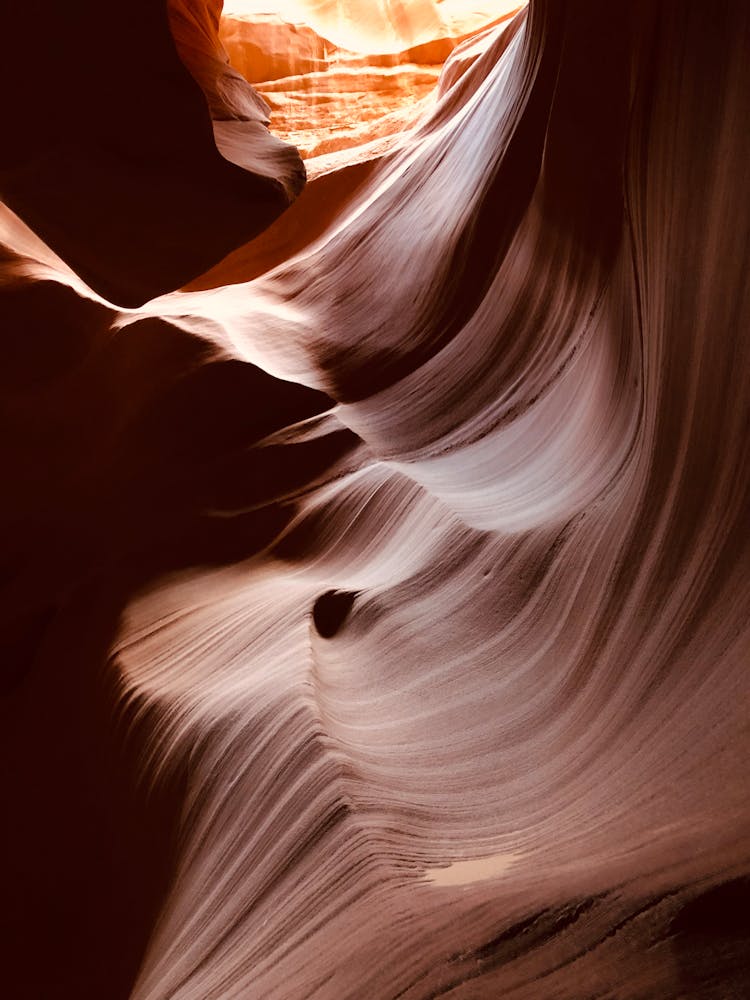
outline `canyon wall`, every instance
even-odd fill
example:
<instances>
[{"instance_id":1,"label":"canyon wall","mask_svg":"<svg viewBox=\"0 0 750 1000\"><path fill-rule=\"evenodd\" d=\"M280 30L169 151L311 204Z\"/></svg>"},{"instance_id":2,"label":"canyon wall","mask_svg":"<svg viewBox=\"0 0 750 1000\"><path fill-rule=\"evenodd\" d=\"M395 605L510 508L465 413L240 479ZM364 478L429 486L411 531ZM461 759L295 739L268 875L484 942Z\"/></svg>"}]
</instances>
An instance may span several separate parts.
<instances>
[{"instance_id":1,"label":"canyon wall","mask_svg":"<svg viewBox=\"0 0 750 1000\"><path fill-rule=\"evenodd\" d=\"M235 238L258 214L207 213L213 260L179 278L138 249L183 240L163 215L117 248L54 215L27 173L3 210L1 305L8 344L2 385L6 594L2 607L8 780L17 820L5 856L20 859L12 894L11 996L132 996L134 1000L352 1000L741 997L748 991L748 612L750 213L744 182L750 154L750 11L744 3L533 1L529 8L473 35L453 48L432 98L398 130L308 161L309 182L293 206L251 241ZM202 99L201 133L229 124L251 179L265 110L223 59L216 8L183 5L174 39ZM287 204L285 152L266 171ZM96 248L95 280L75 247ZM124 309L135 289L165 292ZM39 919L53 895L64 918ZM54 971L36 967L40 940ZM157 158L164 179L179 168Z\"/></svg>"}]
</instances>

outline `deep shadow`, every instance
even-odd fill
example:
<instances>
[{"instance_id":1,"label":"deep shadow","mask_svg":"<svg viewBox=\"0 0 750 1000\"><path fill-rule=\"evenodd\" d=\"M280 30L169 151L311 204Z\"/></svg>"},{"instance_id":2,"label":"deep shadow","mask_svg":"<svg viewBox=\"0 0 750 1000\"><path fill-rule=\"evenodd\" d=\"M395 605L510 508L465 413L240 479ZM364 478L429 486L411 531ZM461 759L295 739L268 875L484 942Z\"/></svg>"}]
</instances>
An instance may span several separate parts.
<instances>
[{"instance_id":1,"label":"deep shadow","mask_svg":"<svg viewBox=\"0 0 750 1000\"><path fill-rule=\"evenodd\" d=\"M351 592L331 590L318 597L314 604L313 611L313 620L318 633L324 638L332 638L340 630L350 611L358 592Z\"/></svg>"},{"instance_id":2,"label":"deep shadow","mask_svg":"<svg viewBox=\"0 0 750 1000\"><path fill-rule=\"evenodd\" d=\"M670 930L679 967L680 982L684 992L680 995L698 1000L746 1000L750 995L750 876L743 876L714 887L688 902L673 921Z\"/></svg>"},{"instance_id":3,"label":"deep shadow","mask_svg":"<svg viewBox=\"0 0 750 1000\"><path fill-rule=\"evenodd\" d=\"M265 435L330 409L331 400L321 392L274 378L254 366L223 356L206 342L160 320L142 321L112 336L107 311L81 301L70 289L46 283L24 286L4 299L7 336L19 332L41 346L61 331L61 341L39 379L34 377L33 346L15 351L16 376L0 384L0 401L5 417L0 434L0 455L6 486L0 501L1 586L0 625L0 752L4 801L2 912L3 995L18 1000L122 1000L129 996L173 872L186 772L178 766L153 790L141 781L144 748L160 724L153 705L137 718L121 714L120 675L110 653L124 607L133 595L162 574L189 567L223 565L245 559L272 544L294 513L296 497L358 443L355 435L343 429L292 444L263 445Z\"/></svg>"},{"instance_id":4,"label":"deep shadow","mask_svg":"<svg viewBox=\"0 0 750 1000\"><path fill-rule=\"evenodd\" d=\"M5 43L0 69L3 139L0 155L0 197L100 295L123 306L136 306L199 275L229 252L267 228L290 203L281 181L245 170L225 160L216 148L208 106L202 92L178 56L168 22L166 0L133 0L115 9L93 0L40 0L36 3L5 3L0 10L0 35Z\"/></svg>"}]
</instances>

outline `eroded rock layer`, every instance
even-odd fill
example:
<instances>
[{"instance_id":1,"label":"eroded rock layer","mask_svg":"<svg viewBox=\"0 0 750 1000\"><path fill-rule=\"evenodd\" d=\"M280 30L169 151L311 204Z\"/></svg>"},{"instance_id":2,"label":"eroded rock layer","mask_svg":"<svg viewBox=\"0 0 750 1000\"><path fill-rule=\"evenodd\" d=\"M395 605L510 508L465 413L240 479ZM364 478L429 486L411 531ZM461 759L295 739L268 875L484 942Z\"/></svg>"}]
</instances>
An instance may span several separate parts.
<instances>
[{"instance_id":1,"label":"eroded rock layer","mask_svg":"<svg viewBox=\"0 0 750 1000\"><path fill-rule=\"evenodd\" d=\"M403 131L427 111L443 64L456 48L490 26L510 18L523 4L495 0L470 5L462 0L412 0L410 4L342 3L307 3L302 0L274 4L275 13L267 13L268 5L259 0L234 0L225 7L220 29L221 41L233 65L262 93L268 103L273 131L296 146L307 159L349 148Z\"/></svg>"},{"instance_id":2,"label":"eroded rock layer","mask_svg":"<svg viewBox=\"0 0 750 1000\"><path fill-rule=\"evenodd\" d=\"M18 742L42 717L55 743L18 764L17 791L65 770L105 797L113 857L86 898L110 915L112 934L93 931L105 957L118 933L128 948L116 973L69 958L57 980L80 996L131 996L136 1000L426 1000L735 997L748 992L748 666L750 655L748 366L750 206L743 190L750 153L750 11L744 3L535 1L528 10L461 44L444 68L433 108L389 145L323 163L294 207L267 231L185 289L122 312L96 296L9 211L3 217L2 299L12 346L3 383L7 596L1 611L8 663L6 709ZM71 835L63 848L37 833L29 857L45 848L42 876L19 878L14 913L33 914L59 870L86 871ZM31 968L21 942L14 960L22 998L54 980ZM34 798L28 829L49 829L62 797ZM118 767L92 757L96 747L122 744ZM110 886L128 885L128 906L101 901ZM78 924L54 931L65 940L91 917L67 903ZM116 797L134 773L143 787ZM78 722L74 740L61 711Z\"/></svg>"}]
</instances>

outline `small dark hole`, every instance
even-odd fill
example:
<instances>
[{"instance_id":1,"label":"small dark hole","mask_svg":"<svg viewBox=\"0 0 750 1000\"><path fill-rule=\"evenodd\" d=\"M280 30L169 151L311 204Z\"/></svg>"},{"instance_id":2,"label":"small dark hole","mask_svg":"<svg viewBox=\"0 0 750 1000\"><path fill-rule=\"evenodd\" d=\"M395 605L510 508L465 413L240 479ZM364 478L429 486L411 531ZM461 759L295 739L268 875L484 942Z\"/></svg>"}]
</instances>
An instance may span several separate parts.
<instances>
[{"instance_id":1,"label":"small dark hole","mask_svg":"<svg viewBox=\"0 0 750 1000\"><path fill-rule=\"evenodd\" d=\"M324 593L316 600L313 609L313 620L318 633L324 638L331 638L338 632L345 620L357 596L357 592L352 592L331 590Z\"/></svg>"}]
</instances>

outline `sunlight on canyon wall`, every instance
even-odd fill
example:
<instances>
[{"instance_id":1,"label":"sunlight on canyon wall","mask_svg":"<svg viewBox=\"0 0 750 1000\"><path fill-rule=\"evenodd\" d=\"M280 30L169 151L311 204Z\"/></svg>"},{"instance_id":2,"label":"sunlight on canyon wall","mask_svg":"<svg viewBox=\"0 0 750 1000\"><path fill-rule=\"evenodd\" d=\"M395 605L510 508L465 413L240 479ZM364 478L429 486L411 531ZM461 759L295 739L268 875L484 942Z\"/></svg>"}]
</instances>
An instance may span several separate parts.
<instances>
[{"instance_id":1,"label":"sunlight on canyon wall","mask_svg":"<svg viewBox=\"0 0 750 1000\"><path fill-rule=\"evenodd\" d=\"M258 89L269 105L271 127L275 133L297 146L306 158L342 150L400 132L424 113L431 102L443 63L456 47L490 25L508 18L523 5L519 0L487 0L473 5L461 0L415 0L411 4L313 3L301 1L236 0L226 5L219 35L232 64Z\"/></svg>"},{"instance_id":2,"label":"sunlight on canyon wall","mask_svg":"<svg viewBox=\"0 0 750 1000\"><path fill-rule=\"evenodd\" d=\"M8 338L2 378L5 554L2 626L10 799L19 803L7 850L18 873L8 896L11 996L167 1000L650 1000L727 1000L748 995L750 565L749 203L745 191L750 149L750 9L745 3L532 0L529 8L289 0L271 14L252 3L171 0L164 59L180 53L168 76L138 68L156 97L168 84L185 143L170 158L158 118L141 146L111 147L90 175L104 191L78 229L71 205L39 194L40 151L2 168L8 204L0 215L0 306ZM144 194L139 202L112 198L112 163L124 163ZM90 163L92 123L64 147L71 162ZM227 179L222 202L206 201L208 177ZM160 209L179 179L182 214Z\"/></svg>"},{"instance_id":3,"label":"sunlight on canyon wall","mask_svg":"<svg viewBox=\"0 0 750 1000\"><path fill-rule=\"evenodd\" d=\"M461 37L485 27L488 23L523 6L523 0L477 0L476 4L467 0L412 0L408 3L373 0L365 3L358 0L272 0L229 0L224 5L224 16L230 19L260 20L261 16L276 15L284 22L294 25L306 25L338 48L363 54L401 53L411 48L443 38Z\"/></svg>"}]
</instances>

